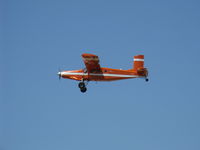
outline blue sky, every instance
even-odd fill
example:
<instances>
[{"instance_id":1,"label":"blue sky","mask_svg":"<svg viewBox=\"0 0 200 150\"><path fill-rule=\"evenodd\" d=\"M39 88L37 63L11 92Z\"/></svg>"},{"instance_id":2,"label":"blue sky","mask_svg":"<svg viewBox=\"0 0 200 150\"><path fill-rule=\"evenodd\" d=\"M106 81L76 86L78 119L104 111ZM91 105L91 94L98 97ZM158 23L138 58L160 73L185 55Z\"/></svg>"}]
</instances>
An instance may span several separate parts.
<instances>
[{"instance_id":1,"label":"blue sky","mask_svg":"<svg viewBox=\"0 0 200 150\"><path fill-rule=\"evenodd\" d=\"M200 32L200 3L196 0L186 0L150 1L144 0L132 1L126 0L122 1L114 0L101 1L43 0L17 0L2 0L0 4L0 40L1 58L0 89L1 94L0 149L5 150L52 150L56 149L63 150L105 150L109 149L122 150L177 150L200 149L200 111L199 80ZM91 53L99 55L102 67L129 69L132 67L132 59L134 55L145 54L145 66L149 68L150 76L150 82L146 83L143 79L124 80L115 82L89 82L87 94L80 93L77 87L78 82L70 80L59 80L56 74L59 68L66 70L80 69L84 67L81 57L81 53Z\"/></svg>"}]
</instances>

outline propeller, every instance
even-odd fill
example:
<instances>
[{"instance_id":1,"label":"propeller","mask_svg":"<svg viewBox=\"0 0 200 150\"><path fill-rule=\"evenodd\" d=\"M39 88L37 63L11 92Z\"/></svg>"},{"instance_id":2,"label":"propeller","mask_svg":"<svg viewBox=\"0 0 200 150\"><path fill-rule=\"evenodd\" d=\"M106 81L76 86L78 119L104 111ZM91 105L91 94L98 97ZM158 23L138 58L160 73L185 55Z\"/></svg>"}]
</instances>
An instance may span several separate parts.
<instances>
[{"instance_id":1,"label":"propeller","mask_svg":"<svg viewBox=\"0 0 200 150\"><path fill-rule=\"evenodd\" d=\"M61 70L59 68L57 75L58 73L59 79L60 80L62 76L61 74Z\"/></svg>"}]
</instances>

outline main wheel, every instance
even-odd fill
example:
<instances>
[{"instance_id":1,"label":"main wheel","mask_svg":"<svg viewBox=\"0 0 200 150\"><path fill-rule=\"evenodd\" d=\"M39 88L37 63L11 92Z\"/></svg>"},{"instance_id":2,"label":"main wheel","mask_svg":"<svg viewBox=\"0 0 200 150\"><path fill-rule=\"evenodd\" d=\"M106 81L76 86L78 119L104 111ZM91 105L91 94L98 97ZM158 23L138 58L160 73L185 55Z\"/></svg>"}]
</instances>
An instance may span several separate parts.
<instances>
[{"instance_id":1,"label":"main wheel","mask_svg":"<svg viewBox=\"0 0 200 150\"><path fill-rule=\"evenodd\" d=\"M80 82L78 85L78 86L80 89L85 87L85 83L84 82Z\"/></svg>"},{"instance_id":2,"label":"main wheel","mask_svg":"<svg viewBox=\"0 0 200 150\"><path fill-rule=\"evenodd\" d=\"M84 93L88 90L86 89L88 88L84 87L79 89L82 91L80 92Z\"/></svg>"},{"instance_id":3,"label":"main wheel","mask_svg":"<svg viewBox=\"0 0 200 150\"><path fill-rule=\"evenodd\" d=\"M148 82L149 80L150 79L146 78L145 81Z\"/></svg>"}]
</instances>

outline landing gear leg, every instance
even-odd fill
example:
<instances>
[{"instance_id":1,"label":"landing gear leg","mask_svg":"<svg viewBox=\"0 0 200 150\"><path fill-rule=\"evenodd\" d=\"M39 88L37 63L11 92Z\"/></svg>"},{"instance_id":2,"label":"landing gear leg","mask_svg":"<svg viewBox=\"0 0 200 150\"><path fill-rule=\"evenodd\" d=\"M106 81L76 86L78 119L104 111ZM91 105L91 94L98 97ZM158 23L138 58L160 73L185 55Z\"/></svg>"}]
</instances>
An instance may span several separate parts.
<instances>
[{"instance_id":1,"label":"landing gear leg","mask_svg":"<svg viewBox=\"0 0 200 150\"><path fill-rule=\"evenodd\" d=\"M88 90L87 89L84 81L80 81L82 82L79 82L78 87L79 87L81 92L84 93Z\"/></svg>"}]
</instances>

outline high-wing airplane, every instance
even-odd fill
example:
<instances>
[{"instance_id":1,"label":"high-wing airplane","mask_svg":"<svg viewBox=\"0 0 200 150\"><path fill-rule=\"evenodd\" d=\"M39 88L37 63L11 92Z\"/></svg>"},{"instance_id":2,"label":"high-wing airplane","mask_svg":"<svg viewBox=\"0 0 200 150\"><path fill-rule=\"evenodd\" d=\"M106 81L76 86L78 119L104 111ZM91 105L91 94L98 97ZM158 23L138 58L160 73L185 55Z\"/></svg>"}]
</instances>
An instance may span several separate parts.
<instances>
[{"instance_id":1,"label":"high-wing airplane","mask_svg":"<svg viewBox=\"0 0 200 150\"><path fill-rule=\"evenodd\" d=\"M82 58L85 64L86 68L78 70L63 71L59 71L58 74L60 80L61 76L63 78L75 80L80 81L78 85L78 88L79 86L81 92L86 92L87 90L86 86L89 81L112 81L125 79L136 78L144 78L146 82L147 81L150 80L146 77L148 77L148 72L147 68L144 68L144 55L140 55L134 56L133 63L133 68L128 70L117 69L105 68L100 66L98 56L97 56L93 54L88 54L84 53L86 54L82 54Z\"/></svg>"}]
</instances>

